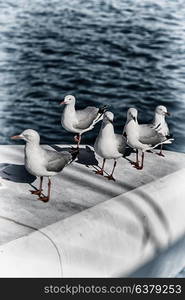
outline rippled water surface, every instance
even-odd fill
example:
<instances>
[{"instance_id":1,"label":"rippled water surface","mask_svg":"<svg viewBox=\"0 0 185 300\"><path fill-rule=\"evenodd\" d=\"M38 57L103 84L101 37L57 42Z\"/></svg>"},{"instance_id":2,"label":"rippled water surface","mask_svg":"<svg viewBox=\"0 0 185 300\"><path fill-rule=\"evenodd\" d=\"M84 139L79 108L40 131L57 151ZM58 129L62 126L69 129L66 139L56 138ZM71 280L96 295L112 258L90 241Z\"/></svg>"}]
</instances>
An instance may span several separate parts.
<instances>
[{"instance_id":1,"label":"rippled water surface","mask_svg":"<svg viewBox=\"0 0 185 300\"><path fill-rule=\"evenodd\" d=\"M176 140L170 149L185 152L185 5L184 0L93 0L30 0L6 0L0 2L0 144L12 143L8 136L19 133L26 128L34 128L40 132L43 143L58 143L73 142L72 135L67 133L60 125L60 119L62 108L58 105L66 94L74 94L78 101L78 107L82 108L88 105L97 105L108 104L115 115L115 128L118 133L122 131L126 116L126 111L129 106L136 106L139 110L139 122L145 122L151 119L156 105L162 104L167 106L172 115L168 120L171 129ZM83 142L93 143L98 131L99 127L83 136Z\"/></svg>"}]
</instances>

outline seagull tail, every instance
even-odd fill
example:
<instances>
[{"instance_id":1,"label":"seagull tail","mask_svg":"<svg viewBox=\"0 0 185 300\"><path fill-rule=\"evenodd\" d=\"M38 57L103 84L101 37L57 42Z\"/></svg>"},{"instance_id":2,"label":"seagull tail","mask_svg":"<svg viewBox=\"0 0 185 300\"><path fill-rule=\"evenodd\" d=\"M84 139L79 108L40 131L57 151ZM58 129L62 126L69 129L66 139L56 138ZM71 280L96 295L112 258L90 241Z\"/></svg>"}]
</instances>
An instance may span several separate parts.
<instances>
[{"instance_id":1,"label":"seagull tail","mask_svg":"<svg viewBox=\"0 0 185 300\"><path fill-rule=\"evenodd\" d=\"M101 107L100 106L98 113L98 114L102 115L103 114L107 111L108 107L109 106L105 105Z\"/></svg>"},{"instance_id":2,"label":"seagull tail","mask_svg":"<svg viewBox=\"0 0 185 300\"><path fill-rule=\"evenodd\" d=\"M173 134L168 134L167 136L166 134L166 139L173 139Z\"/></svg>"},{"instance_id":3,"label":"seagull tail","mask_svg":"<svg viewBox=\"0 0 185 300\"><path fill-rule=\"evenodd\" d=\"M160 145L165 144L171 144L173 140L174 139L167 139L162 142L158 143L155 145L150 148L153 149L154 149Z\"/></svg>"},{"instance_id":4,"label":"seagull tail","mask_svg":"<svg viewBox=\"0 0 185 300\"><path fill-rule=\"evenodd\" d=\"M103 105L105 106L100 107L98 111L97 116L94 121L92 125L92 127L93 129L96 124L97 123L101 120L103 119L103 115L107 110L108 106L107 105Z\"/></svg>"},{"instance_id":5,"label":"seagull tail","mask_svg":"<svg viewBox=\"0 0 185 300\"><path fill-rule=\"evenodd\" d=\"M172 144L172 143L174 140L174 138L169 138L160 143L163 144Z\"/></svg>"},{"instance_id":6,"label":"seagull tail","mask_svg":"<svg viewBox=\"0 0 185 300\"><path fill-rule=\"evenodd\" d=\"M156 144L156 145L153 146L153 149L160 145L165 144L172 144L172 143L174 140L174 138L172 138L172 135L166 136L166 140L165 138L162 142Z\"/></svg>"},{"instance_id":7,"label":"seagull tail","mask_svg":"<svg viewBox=\"0 0 185 300\"><path fill-rule=\"evenodd\" d=\"M174 138L172 134L169 134L165 136L165 140L161 143L164 144L171 144L174 140Z\"/></svg>"}]
</instances>

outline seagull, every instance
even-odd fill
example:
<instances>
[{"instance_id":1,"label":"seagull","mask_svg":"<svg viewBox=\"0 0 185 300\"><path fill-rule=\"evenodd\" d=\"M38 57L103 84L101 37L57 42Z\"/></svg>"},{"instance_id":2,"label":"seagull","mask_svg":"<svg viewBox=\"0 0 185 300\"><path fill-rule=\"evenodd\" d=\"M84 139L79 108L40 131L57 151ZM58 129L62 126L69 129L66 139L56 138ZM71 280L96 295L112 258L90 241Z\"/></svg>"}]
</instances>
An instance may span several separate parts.
<instances>
[{"instance_id":1,"label":"seagull","mask_svg":"<svg viewBox=\"0 0 185 300\"><path fill-rule=\"evenodd\" d=\"M166 107L162 105L160 105L156 107L155 112L154 119L152 123L150 124L141 124L139 125L139 129L140 141L143 143L149 144L153 145L160 144L160 152L156 154L164 157L164 154L162 153L163 143L165 140L165 144L171 144L174 139L173 139L171 134L170 133L168 125L165 119L165 116L170 116L170 113L168 112Z\"/></svg>"},{"instance_id":2,"label":"seagull","mask_svg":"<svg viewBox=\"0 0 185 300\"><path fill-rule=\"evenodd\" d=\"M96 174L103 175L104 171L105 163L106 159L114 159L114 163L112 171L110 175L106 176L109 180L111 180L115 181L115 179L113 176L114 171L117 163L117 160L125 154L126 148L126 143L122 135L116 134L114 132L114 128L113 123L114 115L112 112L108 111L104 113L103 120L100 131L97 137L95 142L94 147L96 153L103 158L103 162L102 167L101 169L95 172Z\"/></svg>"},{"instance_id":3,"label":"seagull","mask_svg":"<svg viewBox=\"0 0 185 300\"><path fill-rule=\"evenodd\" d=\"M40 137L37 131L30 129L26 129L19 135L10 137L14 140L22 139L26 142L25 149L25 167L30 174L36 176L40 177L40 185L39 189L30 192L35 195L39 196L38 200L40 200L47 203L50 199L51 189L51 181L50 177L55 175L59 173L66 166L70 163L77 157L78 151L74 151L74 150L70 153L66 151L59 152L51 150L47 150L43 149L40 145ZM48 196L42 196L42 191L43 177L48 177Z\"/></svg>"},{"instance_id":4,"label":"seagull","mask_svg":"<svg viewBox=\"0 0 185 300\"><path fill-rule=\"evenodd\" d=\"M65 104L65 106L61 119L61 123L62 125L67 131L72 132L76 134L74 137L75 142L77 142L77 148L79 148L79 145L81 141L81 135L86 132L92 130L97 122L98 122L103 119L103 114L106 110L107 106L104 106L99 108L91 106L89 106L84 109L80 110L76 110L75 107L76 100L74 96L72 95L67 95L64 99L60 104L61 105Z\"/></svg>"},{"instance_id":5,"label":"seagull","mask_svg":"<svg viewBox=\"0 0 185 300\"><path fill-rule=\"evenodd\" d=\"M150 138L147 139L147 142L144 143L140 135L142 128L143 127L138 124L137 116L138 114L137 109L133 108L129 108L127 114L127 121L125 126L123 135L126 139L127 143L131 148L136 149L136 163L133 163L135 168L139 170L143 169L144 163L144 155L146 151L151 150L155 148L162 143L165 143L169 140L165 139L163 140L165 141L158 141L160 142L153 145L152 146L153 136L150 141ZM141 165L139 165L138 150L141 150L142 154L142 158Z\"/></svg>"}]
</instances>

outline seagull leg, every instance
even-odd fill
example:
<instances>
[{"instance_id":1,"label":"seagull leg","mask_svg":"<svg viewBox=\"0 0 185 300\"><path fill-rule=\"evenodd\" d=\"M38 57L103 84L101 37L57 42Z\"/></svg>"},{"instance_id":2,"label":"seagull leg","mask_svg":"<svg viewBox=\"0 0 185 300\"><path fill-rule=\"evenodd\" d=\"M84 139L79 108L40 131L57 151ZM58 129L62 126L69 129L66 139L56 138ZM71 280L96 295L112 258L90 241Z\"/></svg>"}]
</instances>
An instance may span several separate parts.
<instances>
[{"instance_id":1,"label":"seagull leg","mask_svg":"<svg viewBox=\"0 0 185 300\"><path fill-rule=\"evenodd\" d=\"M142 159L140 167L139 165L134 167L137 168L135 169L142 170L143 169L144 163L144 152L142 152Z\"/></svg>"},{"instance_id":2,"label":"seagull leg","mask_svg":"<svg viewBox=\"0 0 185 300\"><path fill-rule=\"evenodd\" d=\"M166 156L162 153L163 147L162 143L160 147L160 152L156 154L163 157L164 157Z\"/></svg>"},{"instance_id":3,"label":"seagull leg","mask_svg":"<svg viewBox=\"0 0 185 300\"><path fill-rule=\"evenodd\" d=\"M48 196L40 197L37 199L43 201L44 202L48 202L50 200L51 188L51 181L49 177L48 180Z\"/></svg>"},{"instance_id":4,"label":"seagull leg","mask_svg":"<svg viewBox=\"0 0 185 300\"><path fill-rule=\"evenodd\" d=\"M43 176L41 176L40 179L40 185L39 190L30 190L30 191L32 194L40 196L42 192Z\"/></svg>"},{"instance_id":5,"label":"seagull leg","mask_svg":"<svg viewBox=\"0 0 185 300\"><path fill-rule=\"evenodd\" d=\"M95 171L95 174L102 175L103 177L104 168L106 159L104 157L102 167L100 170Z\"/></svg>"},{"instance_id":6,"label":"seagull leg","mask_svg":"<svg viewBox=\"0 0 185 300\"><path fill-rule=\"evenodd\" d=\"M136 151L136 162L131 162L132 165L137 168L138 166L139 168L139 159L138 148Z\"/></svg>"},{"instance_id":7,"label":"seagull leg","mask_svg":"<svg viewBox=\"0 0 185 300\"><path fill-rule=\"evenodd\" d=\"M139 165L139 153L137 148L136 153L136 165L140 166Z\"/></svg>"},{"instance_id":8,"label":"seagull leg","mask_svg":"<svg viewBox=\"0 0 185 300\"><path fill-rule=\"evenodd\" d=\"M105 176L108 180L112 180L115 181L115 177L114 179L113 175L117 162L115 159L113 167L112 172L110 175L106 176Z\"/></svg>"},{"instance_id":9,"label":"seagull leg","mask_svg":"<svg viewBox=\"0 0 185 300\"><path fill-rule=\"evenodd\" d=\"M142 158L141 167L139 168L143 169L144 163L144 152L142 152Z\"/></svg>"},{"instance_id":10,"label":"seagull leg","mask_svg":"<svg viewBox=\"0 0 185 300\"><path fill-rule=\"evenodd\" d=\"M79 145L81 141L81 135L79 133L79 138L77 146L78 150L79 149Z\"/></svg>"},{"instance_id":11,"label":"seagull leg","mask_svg":"<svg viewBox=\"0 0 185 300\"><path fill-rule=\"evenodd\" d=\"M77 149L79 149L79 145L81 141L81 135L79 134L75 135L74 138L75 142L77 142Z\"/></svg>"}]
</instances>

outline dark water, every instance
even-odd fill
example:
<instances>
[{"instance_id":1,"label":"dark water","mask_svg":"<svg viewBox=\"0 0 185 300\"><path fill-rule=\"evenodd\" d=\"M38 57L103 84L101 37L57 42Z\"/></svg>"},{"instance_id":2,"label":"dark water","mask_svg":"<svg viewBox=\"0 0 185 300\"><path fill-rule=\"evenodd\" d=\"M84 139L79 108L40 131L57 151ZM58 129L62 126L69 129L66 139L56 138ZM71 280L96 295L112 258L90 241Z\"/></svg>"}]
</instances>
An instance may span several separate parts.
<instances>
[{"instance_id":1,"label":"dark water","mask_svg":"<svg viewBox=\"0 0 185 300\"><path fill-rule=\"evenodd\" d=\"M9 136L20 133L24 128L34 128L40 132L43 143L58 143L73 142L72 135L67 133L60 125L61 108L58 104L66 94L74 94L78 100L78 108L94 105L108 104L115 115L115 128L118 133L122 131L126 116L126 111L129 106L136 106L139 110L139 121L144 122L152 118L155 106L159 104L166 105L172 114L168 121L176 140L170 149L180 151L185 151L185 11L185 0L179 0L91 0L30 0L8 0L0 2L0 144L10 144ZM93 143L99 127L83 136L83 142Z\"/></svg>"}]
</instances>

